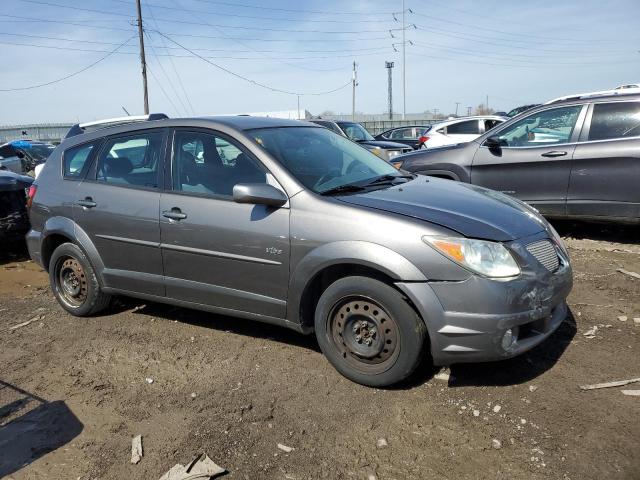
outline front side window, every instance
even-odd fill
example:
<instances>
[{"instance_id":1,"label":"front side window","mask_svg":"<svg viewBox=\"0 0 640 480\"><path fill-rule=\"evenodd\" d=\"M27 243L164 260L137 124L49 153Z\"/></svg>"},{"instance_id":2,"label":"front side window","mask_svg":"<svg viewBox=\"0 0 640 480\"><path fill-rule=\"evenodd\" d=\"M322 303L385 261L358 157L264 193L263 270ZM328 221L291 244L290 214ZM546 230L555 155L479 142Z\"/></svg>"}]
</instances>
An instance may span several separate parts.
<instances>
[{"instance_id":1,"label":"front side window","mask_svg":"<svg viewBox=\"0 0 640 480\"><path fill-rule=\"evenodd\" d=\"M394 131L391 136L390 138L393 139L413 139L414 137L414 133L413 135L414 129L412 128L406 128L402 129L399 129Z\"/></svg>"},{"instance_id":2,"label":"front side window","mask_svg":"<svg viewBox=\"0 0 640 480\"><path fill-rule=\"evenodd\" d=\"M343 122L339 124L341 128L344 132L346 136L350 139L354 141L370 141L374 139L368 131L361 125L357 123L351 122Z\"/></svg>"},{"instance_id":3,"label":"front side window","mask_svg":"<svg viewBox=\"0 0 640 480\"><path fill-rule=\"evenodd\" d=\"M545 110L533 114L519 120L504 129L497 135L502 146L509 147L542 146L569 143L575 127L578 116L583 106L569 106Z\"/></svg>"},{"instance_id":4,"label":"front side window","mask_svg":"<svg viewBox=\"0 0 640 480\"><path fill-rule=\"evenodd\" d=\"M63 154L63 176L70 179L79 178L84 170L85 165L87 165L87 161L95 147L95 143L91 143L87 144L81 145L67 149Z\"/></svg>"},{"instance_id":5,"label":"front side window","mask_svg":"<svg viewBox=\"0 0 640 480\"><path fill-rule=\"evenodd\" d=\"M266 173L265 169L240 149L238 145L234 142L222 136L211 133L184 131L176 131L174 138L173 147L172 181L174 190L178 191L208 195L231 197L233 192L233 187L239 183L266 183Z\"/></svg>"},{"instance_id":6,"label":"front side window","mask_svg":"<svg viewBox=\"0 0 640 480\"><path fill-rule=\"evenodd\" d=\"M616 103L594 104L588 140L600 140L620 138L640 136L640 102L616 102Z\"/></svg>"},{"instance_id":7,"label":"front side window","mask_svg":"<svg viewBox=\"0 0 640 480\"><path fill-rule=\"evenodd\" d=\"M386 175L397 176L399 172L390 164L344 137L322 128L306 127L281 127L277 128L256 129L250 132L256 142L270 154L306 187L317 193L323 193L342 186L361 183Z\"/></svg>"},{"instance_id":8,"label":"front side window","mask_svg":"<svg viewBox=\"0 0 640 480\"><path fill-rule=\"evenodd\" d=\"M162 148L163 132L157 131L142 133L125 137L120 137L108 140L98 159L96 181L125 186L152 188L158 188L159 174L162 162Z\"/></svg>"},{"instance_id":9,"label":"front side window","mask_svg":"<svg viewBox=\"0 0 640 480\"><path fill-rule=\"evenodd\" d=\"M472 120L470 121L465 121L448 125L446 128L446 134L480 134L479 122L476 120Z\"/></svg>"}]
</instances>

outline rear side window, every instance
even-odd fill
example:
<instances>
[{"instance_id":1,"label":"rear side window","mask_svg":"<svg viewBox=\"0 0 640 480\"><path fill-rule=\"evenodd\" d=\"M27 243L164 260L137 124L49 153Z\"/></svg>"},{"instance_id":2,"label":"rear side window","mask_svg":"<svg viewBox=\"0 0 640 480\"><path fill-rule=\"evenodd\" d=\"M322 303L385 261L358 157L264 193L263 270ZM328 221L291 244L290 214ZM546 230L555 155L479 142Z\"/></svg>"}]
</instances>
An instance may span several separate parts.
<instances>
[{"instance_id":1,"label":"rear side window","mask_svg":"<svg viewBox=\"0 0 640 480\"><path fill-rule=\"evenodd\" d=\"M594 106L588 140L600 140L640 136L640 102L621 102L617 103L595 104Z\"/></svg>"},{"instance_id":2,"label":"rear side window","mask_svg":"<svg viewBox=\"0 0 640 480\"><path fill-rule=\"evenodd\" d=\"M162 160L162 145L164 133L156 130L156 132L146 132L125 137L112 138L108 140L98 159L96 181L124 186L152 188L157 188L159 183L159 176Z\"/></svg>"},{"instance_id":3,"label":"rear side window","mask_svg":"<svg viewBox=\"0 0 640 480\"><path fill-rule=\"evenodd\" d=\"M476 119L471 121L466 121L449 125L446 128L447 134L480 134L479 122Z\"/></svg>"},{"instance_id":4,"label":"rear side window","mask_svg":"<svg viewBox=\"0 0 640 480\"><path fill-rule=\"evenodd\" d=\"M96 143L89 143L70 148L63 153L63 174L66 179L79 179L85 170L85 166L88 166L87 160L90 158L91 154L94 150Z\"/></svg>"}]
</instances>

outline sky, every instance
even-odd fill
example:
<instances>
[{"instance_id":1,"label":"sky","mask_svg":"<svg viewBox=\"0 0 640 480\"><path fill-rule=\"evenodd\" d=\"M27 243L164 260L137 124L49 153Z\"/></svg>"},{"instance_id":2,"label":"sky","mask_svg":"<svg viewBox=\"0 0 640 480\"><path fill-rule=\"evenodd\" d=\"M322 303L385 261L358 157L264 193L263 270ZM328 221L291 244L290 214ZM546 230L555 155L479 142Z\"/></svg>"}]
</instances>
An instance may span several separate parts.
<instances>
[{"instance_id":1,"label":"sky","mask_svg":"<svg viewBox=\"0 0 640 480\"><path fill-rule=\"evenodd\" d=\"M325 111L351 113L353 61L357 63L356 111L377 114L387 112L387 72L384 61L392 61L394 112L402 113L402 1L361 0L142 0L151 112L162 112L174 117L285 110L295 110L299 99L301 107L316 115ZM562 95L615 88L619 84L640 82L640 0L614 0L607 2L588 0L539 0L534 2L451 0L405 0L406 76L406 112L464 113L489 99L489 107L505 111L522 104L543 102ZM2 0L0 12L0 58L4 61L0 78L0 125L85 121L124 115L123 107L133 115L143 113L142 82L134 0Z\"/></svg>"}]
</instances>

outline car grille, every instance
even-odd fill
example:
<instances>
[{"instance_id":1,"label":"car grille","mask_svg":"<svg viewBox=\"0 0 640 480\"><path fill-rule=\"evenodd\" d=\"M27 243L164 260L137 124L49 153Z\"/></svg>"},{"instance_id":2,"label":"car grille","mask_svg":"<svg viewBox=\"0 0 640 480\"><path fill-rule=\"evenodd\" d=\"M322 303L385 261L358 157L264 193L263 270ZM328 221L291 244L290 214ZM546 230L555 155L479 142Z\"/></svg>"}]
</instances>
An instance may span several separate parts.
<instances>
[{"instance_id":1,"label":"car grille","mask_svg":"<svg viewBox=\"0 0 640 480\"><path fill-rule=\"evenodd\" d=\"M559 258L555 247L551 241L547 240L538 240L540 241L533 242L527 245L526 248L545 268L551 272L555 272L559 266Z\"/></svg>"}]
</instances>

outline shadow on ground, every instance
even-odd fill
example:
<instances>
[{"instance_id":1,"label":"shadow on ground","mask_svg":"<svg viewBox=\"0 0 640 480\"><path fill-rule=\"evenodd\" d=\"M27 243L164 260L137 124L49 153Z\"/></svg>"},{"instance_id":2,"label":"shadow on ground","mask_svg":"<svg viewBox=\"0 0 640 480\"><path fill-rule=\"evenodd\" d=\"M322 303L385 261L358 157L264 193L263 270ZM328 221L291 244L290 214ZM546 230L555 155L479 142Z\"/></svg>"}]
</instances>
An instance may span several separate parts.
<instances>
[{"instance_id":1,"label":"shadow on ground","mask_svg":"<svg viewBox=\"0 0 640 480\"><path fill-rule=\"evenodd\" d=\"M553 220L552 223L560 235L577 239L586 239L604 241L617 243L640 244L640 225L634 225L614 223L601 223L581 221L557 220Z\"/></svg>"},{"instance_id":2,"label":"shadow on ground","mask_svg":"<svg viewBox=\"0 0 640 480\"><path fill-rule=\"evenodd\" d=\"M65 445L82 432L83 425L68 407L64 401L57 401L49 402L8 383L0 381L0 388L3 398L13 398L6 405L0 405L0 478L18 471L47 454Z\"/></svg>"},{"instance_id":3,"label":"shadow on ground","mask_svg":"<svg viewBox=\"0 0 640 480\"><path fill-rule=\"evenodd\" d=\"M3 246L0 250L0 266L8 263L26 261L30 259L30 258L25 241L16 241L14 242L9 242Z\"/></svg>"},{"instance_id":4,"label":"shadow on ground","mask_svg":"<svg viewBox=\"0 0 640 480\"><path fill-rule=\"evenodd\" d=\"M247 319L215 314L208 312L173 306L159 303L147 302L126 297L119 297L114 301L107 314L115 314L134 309L134 314L141 314L170 321L178 321L196 326L225 331L239 335L270 340L319 352L321 352L314 335L305 335L284 327Z\"/></svg>"}]
</instances>

